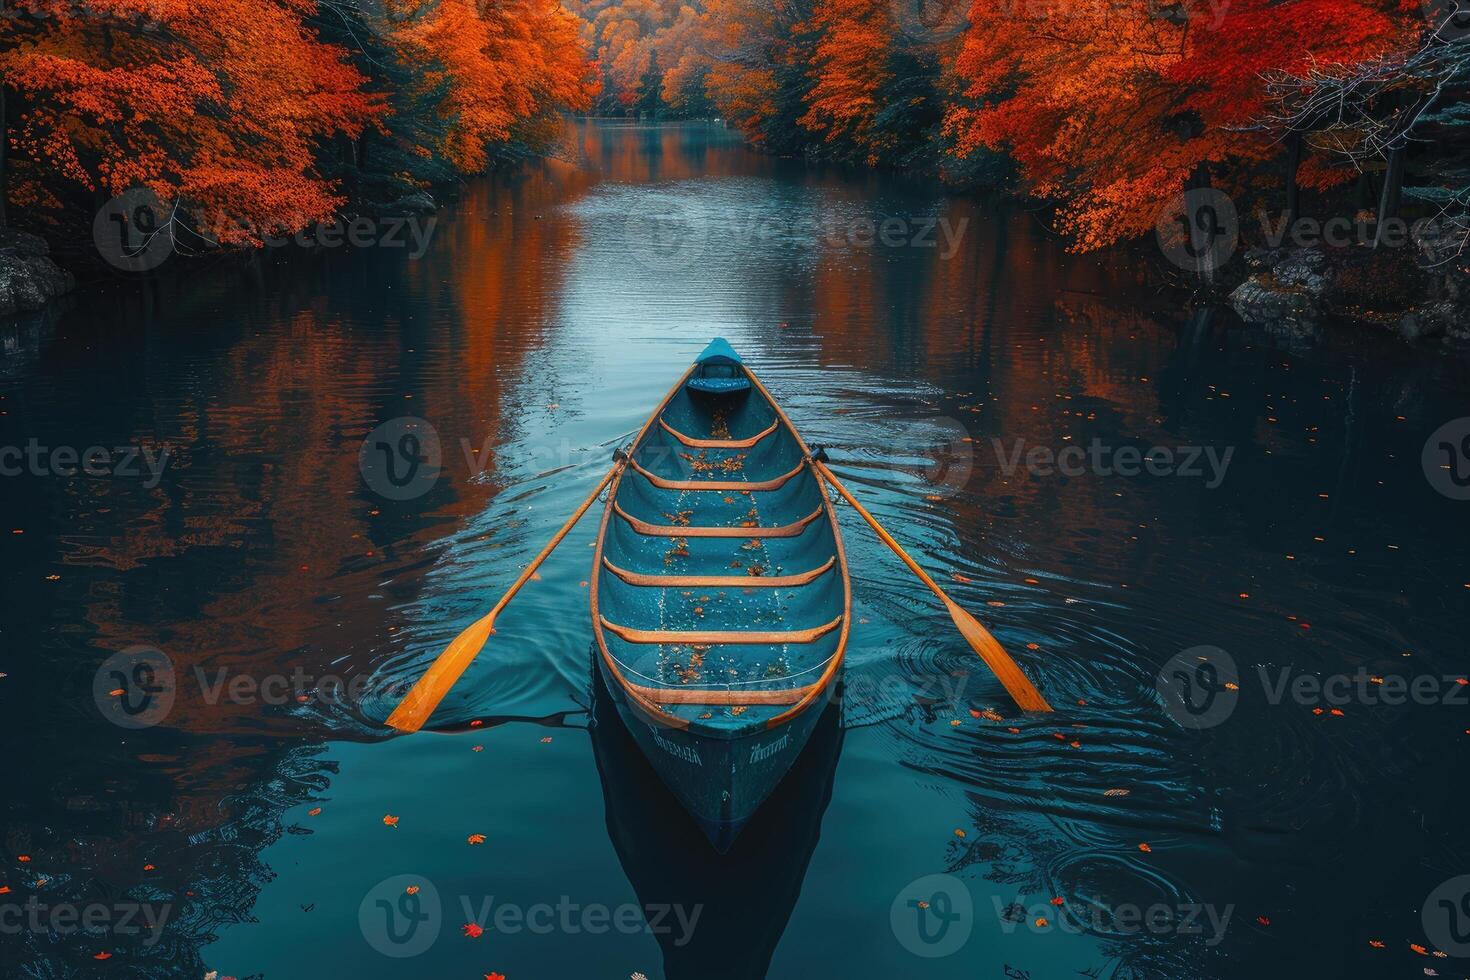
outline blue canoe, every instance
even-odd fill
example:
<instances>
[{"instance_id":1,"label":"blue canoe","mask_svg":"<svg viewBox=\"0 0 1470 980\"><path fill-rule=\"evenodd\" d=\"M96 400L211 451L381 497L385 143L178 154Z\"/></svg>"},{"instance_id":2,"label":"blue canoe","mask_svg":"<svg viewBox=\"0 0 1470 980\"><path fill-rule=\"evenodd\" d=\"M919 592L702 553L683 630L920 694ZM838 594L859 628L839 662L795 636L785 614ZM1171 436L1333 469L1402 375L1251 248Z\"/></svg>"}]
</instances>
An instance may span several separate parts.
<instances>
[{"instance_id":1,"label":"blue canoe","mask_svg":"<svg viewBox=\"0 0 1470 980\"><path fill-rule=\"evenodd\" d=\"M590 597L599 668L621 718L653 767L719 850L725 850L797 758L835 688L849 634L852 588L833 509L800 434L728 343L714 340L646 422L629 451L627 465L611 484L596 547Z\"/></svg>"}]
</instances>

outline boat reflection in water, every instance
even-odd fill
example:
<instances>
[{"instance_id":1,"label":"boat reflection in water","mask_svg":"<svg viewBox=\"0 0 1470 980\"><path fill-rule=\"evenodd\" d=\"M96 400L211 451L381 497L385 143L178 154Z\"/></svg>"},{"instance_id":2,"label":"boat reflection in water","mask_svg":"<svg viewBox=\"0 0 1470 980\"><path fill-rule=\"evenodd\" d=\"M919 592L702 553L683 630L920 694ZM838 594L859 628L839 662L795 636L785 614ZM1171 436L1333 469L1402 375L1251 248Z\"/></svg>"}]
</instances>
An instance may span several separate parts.
<instances>
[{"instance_id":1,"label":"boat reflection in water","mask_svg":"<svg viewBox=\"0 0 1470 980\"><path fill-rule=\"evenodd\" d=\"M698 920L687 937L670 925L672 913L653 929L663 951L665 980L763 977L791 915L819 837L822 818L829 803L843 735L840 720L840 697L824 709L804 750L772 794L764 802L726 853L715 851L696 822L658 777L621 721L599 672L594 671L591 739L604 793L608 834L643 908L681 906L691 917L698 908Z\"/></svg>"}]
</instances>

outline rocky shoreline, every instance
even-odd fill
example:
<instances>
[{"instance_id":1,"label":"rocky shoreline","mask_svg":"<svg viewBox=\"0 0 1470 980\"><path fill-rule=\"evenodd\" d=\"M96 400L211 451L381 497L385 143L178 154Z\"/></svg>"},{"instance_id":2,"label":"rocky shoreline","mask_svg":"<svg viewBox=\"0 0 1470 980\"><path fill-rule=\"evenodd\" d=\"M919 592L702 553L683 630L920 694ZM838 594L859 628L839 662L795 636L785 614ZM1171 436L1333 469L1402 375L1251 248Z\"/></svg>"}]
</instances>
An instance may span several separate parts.
<instances>
[{"instance_id":1,"label":"rocky shoreline","mask_svg":"<svg viewBox=\"0 0 1470 980\"><path fill-rule=\"evenodd\" d=\"M75 285L75 278L51 259L49 245L39 236L7 228L0 228L0 317L41 309L51 301L69 292Z\"/></svg>"},{"instance_id":2,"label":"rocky shoreline","mask_svg":"<svg viewBox=\"0 0 1470 980\"><path fill-rule=\"evenodd\" d=\"M1441 338L1470 342L1470 264L1447 239L1419 236L1411 249L1377 252L1366 249L1327 249L1322 247L1252 248L1243 255L1248 277L1229 293L1229 303L1243 319L1288 331L1313 332L1317 320L1325 315L1343 317L1393 331L1409 342Z\"/></svg>"}]
</instances>

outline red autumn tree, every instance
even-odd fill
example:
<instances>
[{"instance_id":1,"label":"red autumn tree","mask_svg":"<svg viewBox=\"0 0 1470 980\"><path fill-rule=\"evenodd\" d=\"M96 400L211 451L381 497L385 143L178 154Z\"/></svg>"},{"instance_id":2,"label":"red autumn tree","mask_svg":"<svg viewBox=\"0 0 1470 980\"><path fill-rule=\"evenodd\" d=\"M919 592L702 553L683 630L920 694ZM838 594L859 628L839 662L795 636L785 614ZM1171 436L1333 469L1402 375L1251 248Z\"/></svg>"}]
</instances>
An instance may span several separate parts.
<instances>
[{"instance_id":1,"label":"red autumn tree","mask_svg":"<svg viewBox=\"0 0 1470 980\"><path fill-rule=\"evenodd\" d=\"M1249 125L1263 105L1266 69L1289 69L1315 60L1364 59L1405 40L1406 26L1387 1L1246 0L1228 5L1165 8L1148 0L1119 0L1109 3L994 10L977 1L957 68L971 104L953 108L948 119L962 153L982 146L1010 151L1036 194L1061 201L1061 223L1082 250L1143 233L1190 182L1212 174L1234 180L1282 151L1270 136Z\"/></svg>"},{"instance_id":2,"label":"red autumn tree","mask_svg":"<svg viewBox=\"0 0 1470 980\"><path fill-rule=\"evenodd\" d=\"M83 8L63 0L13 0L0 37L0 73L19 98L7 108L17 179L12 201L36 209L57 208L63 197L81 191L96 200L141 185L180 210L193 228L210 232L227 242L257 241L269 229L295 229L332 214L341 201L333 186L317 174L315 155L334 136L356 137L382 113L382 101L364 90L365 78L347 63L345 50L321 42L304 21L317 13L313 0L90 0Z\"/></svg>"}]
</instances>

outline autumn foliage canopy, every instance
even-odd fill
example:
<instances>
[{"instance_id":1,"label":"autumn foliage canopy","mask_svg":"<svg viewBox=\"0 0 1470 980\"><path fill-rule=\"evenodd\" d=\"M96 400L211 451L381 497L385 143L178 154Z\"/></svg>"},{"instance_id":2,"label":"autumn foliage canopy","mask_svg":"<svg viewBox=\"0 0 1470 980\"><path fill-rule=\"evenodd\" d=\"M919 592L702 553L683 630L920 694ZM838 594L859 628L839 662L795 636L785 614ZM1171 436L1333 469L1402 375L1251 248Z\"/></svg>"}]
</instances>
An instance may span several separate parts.
<instances>
[{"instance_id":1,"label":"autumn foliage canopy","mask_svg":"<svg viewBox=\"0 0 1470 980\"><path fill-rule=\"evenodd\" d=\"M317 26L349 15L307 0L10 0L0 31L0 72L5 77L11 206L42 214L60 213L67 204L99 203L132 187L148 187L191 231L226 243L248 243L271 231L294 230L333 216L345 201L344 181L326 172L343 172L371 139L394 142L393 115L409 107L426 115L423 144L394 147L418 158L440 157L458 173L485 170L491 144L515 139L518 129L559 108L585 108L591 95L589 62L576 19L553 0L395 0L379 11L354 10L342 43L332 43ZM406 188L414 175L399 174Z\"/></svg>"},{"instance_id":2,"label":"autumn foliage canopy","mask_svg":"<svg viewBox=\"0 0 1470 980\"><path fill-rule=\"evenodd\" d=\"M1258 195L1323 188L1381 170L1432 120L1436 143L1466 119L1441 105L1448 75L1470 73L1467 45L1439 35L1421 0L741 0L510 0L361 0L349 7L306 0L10 0L0 30L9 201L14 208L46 216L144 185L182 214L190 227L225 242L257 242L262 231L296 228L339 212L346 201L485 170L507 155L537 151L555 138L557 113L568 110L664 117L718 116L766 151L922 170L960 183L1008 185L1056 204L1058 227L1082 250L1147 232L1167 203L1187 188L1208 185Z\"/></svg>"}]
</instances>

